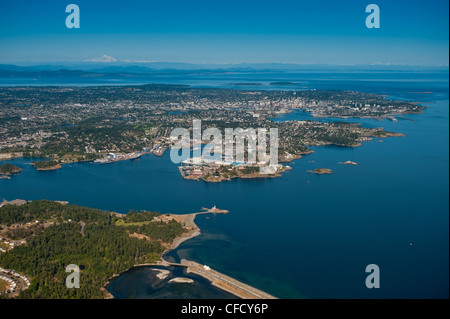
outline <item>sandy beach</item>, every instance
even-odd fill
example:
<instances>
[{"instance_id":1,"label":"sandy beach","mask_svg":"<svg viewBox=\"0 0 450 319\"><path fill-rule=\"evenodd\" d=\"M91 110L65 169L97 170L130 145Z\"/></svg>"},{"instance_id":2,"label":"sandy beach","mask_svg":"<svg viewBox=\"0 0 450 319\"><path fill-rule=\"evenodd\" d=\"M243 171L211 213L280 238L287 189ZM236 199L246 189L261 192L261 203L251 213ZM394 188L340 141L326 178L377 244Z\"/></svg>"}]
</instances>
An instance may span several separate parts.
<instances>
[{"instance_id":1,"label":"sandy beach","mask_svg":"<svg viewBox=\"0 0 450 319\"><path fill-rule=\"evenodd\" d=\"M275 297L260 290L214 270L207 266L199 264L195 262L183 259L180 263L173 263L165 261L162 256L166 253L176 248L182 243L201 234L200 228L194 222L197 215L204 214L227 214L228 210L223 210L214 208L202 208L201 212L179 215L170 214L158 216L158 220L168 222L171 220L175 220L183 226L186 232L174 239L170 246L161 254L161 261L155 264L148 264L136 265L132 267L156 266L154 265L165 266L177 266L186 267L188 273L194 273L208 279L213 285L242 299L276 299ZM162 270L158 269L159 273L157 277L164 280L169 274L169 270ZM184 278L180 278L171 279L170 283L176 282L189 283L194 282L190 279ZM110 280L119 275L114 275L104 287L106 287ZM107 294L105 298L111 298L111 294Z\"/></svg>"},{"instance_id":2,"label":"sandy beach","mask_svg":"<svg viewBox=\"0 0 450 319\"><path fill-rule=\"evenodd\" d=\"M204 208L201 209L204 211L195 213L179 215L170 215L173 219L180 223L187 231L180 236L174 239L172 243L169 248L167 248L163 255L169 251L175 249L182 243L201 234L200 228L196 225L194 221L197 215L206 214L226 214L229 212L226 210L221 210L214 207L210 209Z\"/></svg>"}]
</instances>

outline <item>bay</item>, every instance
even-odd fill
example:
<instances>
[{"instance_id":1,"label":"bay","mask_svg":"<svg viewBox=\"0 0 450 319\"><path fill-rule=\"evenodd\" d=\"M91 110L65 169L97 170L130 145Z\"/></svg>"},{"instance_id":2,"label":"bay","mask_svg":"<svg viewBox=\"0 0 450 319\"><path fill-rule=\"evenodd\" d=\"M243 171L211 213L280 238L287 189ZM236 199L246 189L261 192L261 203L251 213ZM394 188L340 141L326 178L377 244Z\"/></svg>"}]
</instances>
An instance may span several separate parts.
<instances>
[{"instance_id":1,"label":"bay","mask_svg":"<svg viewBox=\"0 0 450 319\"><path fill-rule=\"evenodd\" d=\"M55 171L37 171L29 164L33 159L18 159L7 161L25 169L17 176L0 180L0 199L63 200L75 204L125 213L131 209L159 211L163 213L191 213L213 205L231 212L226 215L201 215L195 220L202 230L201 235L184 243L166 257L174 259L185 258L199 262L281 298L449 298L448 145L449 104L448 99L448 81L437 75L376 75L365 79L342 75L336 78L302 77L308 88L351 89L386 94L394 98L423 102L428 108L424 113L404 116L409 119L396 122L365 119L348 119L350 121L405 134L407 136L370 141L357 148L329 147L313 147L315 152L290 164L293 168L280 178L260 180L235 180L219 183L198 182L182 179L175 164L171 162L168 153L161 157L147 155L137 160L104 165L89 163L68 164ZM367 264L378 264L381 274L381 289L367 289L365 284ZM275 120L311 119L310 115L303 112L293 112ZM333 175L311 175L305 171L320 167L332 168ZM337 164L348 160L355 161L360 165L352 166ZM293 80L289 74L276 80ZM430 94L412 93L425 91L434 92Z\"/></svg>"}]
</instances>

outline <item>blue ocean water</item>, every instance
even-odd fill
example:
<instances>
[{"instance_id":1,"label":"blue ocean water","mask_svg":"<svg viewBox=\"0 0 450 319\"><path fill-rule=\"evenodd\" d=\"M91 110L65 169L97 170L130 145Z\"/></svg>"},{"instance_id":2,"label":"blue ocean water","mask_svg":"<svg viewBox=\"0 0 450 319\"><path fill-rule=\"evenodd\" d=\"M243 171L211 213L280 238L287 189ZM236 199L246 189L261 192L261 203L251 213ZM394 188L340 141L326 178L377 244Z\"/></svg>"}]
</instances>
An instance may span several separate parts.
<instances>
[{"instance_id":1,"label":"blue ocean water","mask_svg":"<svg viewBox=\"0 0 450 319\"><path fill-rule=\"evenodd\" d=\"M174 267L147 266L143 267L135 267L123 273L119 276L113 279L105 288L112 293L115 299L215 299L235 299L235 296L212 285L210 281L198 275L186 272L185 267ZM171 280L178 277L187 278L193 281L189 283L183 283L171 282ZM170 271L164 279L157 278L160 269Z\"/></svg>"},{"instance_id":2,"label":"blue ocean water","mask_svg":"<svg viewBox=\"0 0 450 319\"><path fill-rule=\"evenodd\" d=\"M280 178L260 180L235 180L219 183L206 183L182 179L167 153L162 157L147 155L138 160L99 165L91 163L69 164L56 171L37 171L28 164L33 159L17 159L10 162L25 169L19 175L7 180L0 180L0 199L39 199L64 200L81 205L122 212L130 210L151 210L166 213L189 213L215 205L231 212L226 215L201 215L195 220L202 230L202 235L182 244L170 257L190 259L202 263L281 298L449 298L449 170L449 130L448 72L445 78L440 74L387 74L368 76L342 75L331 77L319 75L299 77L281 76L276 80L296 80L308 88L348 89L387 94L394 98L422 102L427 108L424 113L404 116L409 119L396 122L365 119L349 119L367 126L380 127L407 135L368 142L357 148L333 147L313 147L315 152L290 164L293 168ZM365 285L367 264L377 264L380 268L381 289L368 289ZM303 112L293 112L275 120L307 119L311 116ZM332 168L335 174L317 176L305 172L320 167ZM222 79L220 83L211 79L210 86L220 86L231 81ZM358 167L337 164L349 160L358 162ZM274 79L259 78L268 82Z\"/></svg>"}]
</instances>

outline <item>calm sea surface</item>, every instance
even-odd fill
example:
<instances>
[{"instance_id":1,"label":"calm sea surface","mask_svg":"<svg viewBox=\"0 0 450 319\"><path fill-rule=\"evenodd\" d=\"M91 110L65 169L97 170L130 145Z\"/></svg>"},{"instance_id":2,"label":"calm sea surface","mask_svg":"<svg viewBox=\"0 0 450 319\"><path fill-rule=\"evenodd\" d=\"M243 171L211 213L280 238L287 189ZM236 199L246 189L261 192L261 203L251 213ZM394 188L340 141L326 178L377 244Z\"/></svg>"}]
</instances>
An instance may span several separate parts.
<instances>
[{"instance_id":1,"label":"calm sea surface","mask_svg":"<svg viewBox=\"0 0 450 319\"><path fill-rule=\"evenodd\" d=\"M9 180L0 179L0 199L65 200L75 204L125 213L132 209L182 214L200 211L202 207L216 206L231 211L226 215L201 215L195 220L202 230L202 235L184 243L166 258L175 260L185 258L199 262L281 298L449 298L449 115L448 74L387 73L366 75L362 74L287 74L269 78L259 75L237 80L266 83L256 89L294 89L307 88L348 89L387 94L394 98L421 102L428 107L423 114L409 115L397 122L356 119L348 120L372 127L383 127L389 131L404 133L407 137L397 137L371 141L358 148L330 147L313 147L315 152L290 164L293 168L280 178L261 180L235 180L219 183L208 183L182 179L175 164L170 161L168 152L162 157L147 155L137 160L104 165L89 163L69 164L56 171L37 171L29 164L33 159L19 159L8 161L25 169ZM134 296L128 292L137 289L141 298L155 296L155 291L142 288L151 270L142 269L109 289L113 294L127 298ZM227 87L231 79L173 79L159 83L185 83L200 86ZM367 264L377 264L380 268L381 289L367 289L365 284ZM278 121L312 119L308 113L295 112L274 119ZM321 167L330 168L335 172L331 175L311 175L305 171ZM271 86L267 83L281 80L298 82L294 87ZM348 160L358 162L358 167L337 164ZM192 291L191 297L206 296ZM429 95L416 92L434 92ZM319 119L325 121L337 119Z\"/></svg>"}]
</instances>

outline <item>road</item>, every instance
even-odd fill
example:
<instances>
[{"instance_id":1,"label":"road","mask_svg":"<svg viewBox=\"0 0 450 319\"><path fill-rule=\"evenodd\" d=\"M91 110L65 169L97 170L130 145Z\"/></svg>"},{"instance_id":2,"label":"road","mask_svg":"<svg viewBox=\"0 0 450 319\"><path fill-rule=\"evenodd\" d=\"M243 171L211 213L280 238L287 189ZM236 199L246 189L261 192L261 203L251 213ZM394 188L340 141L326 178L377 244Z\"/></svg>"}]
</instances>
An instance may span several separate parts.
<instances>
[{"instance_id":1,"label":"road","mask_svg":"<svg viewBox=\"0 0 450 319\"><path fill-rule=\"evenodd\" d=\"M235 295L241 298L246 299L277 299L277 298L256 288L241 282L235 279L214 270L209 268L210 267L206 268L202 265L195 262L182 259L181 264L187 267L189 272L193 272L206 278L211 281L214 285Z\"/></svg>"}]
</instances>

